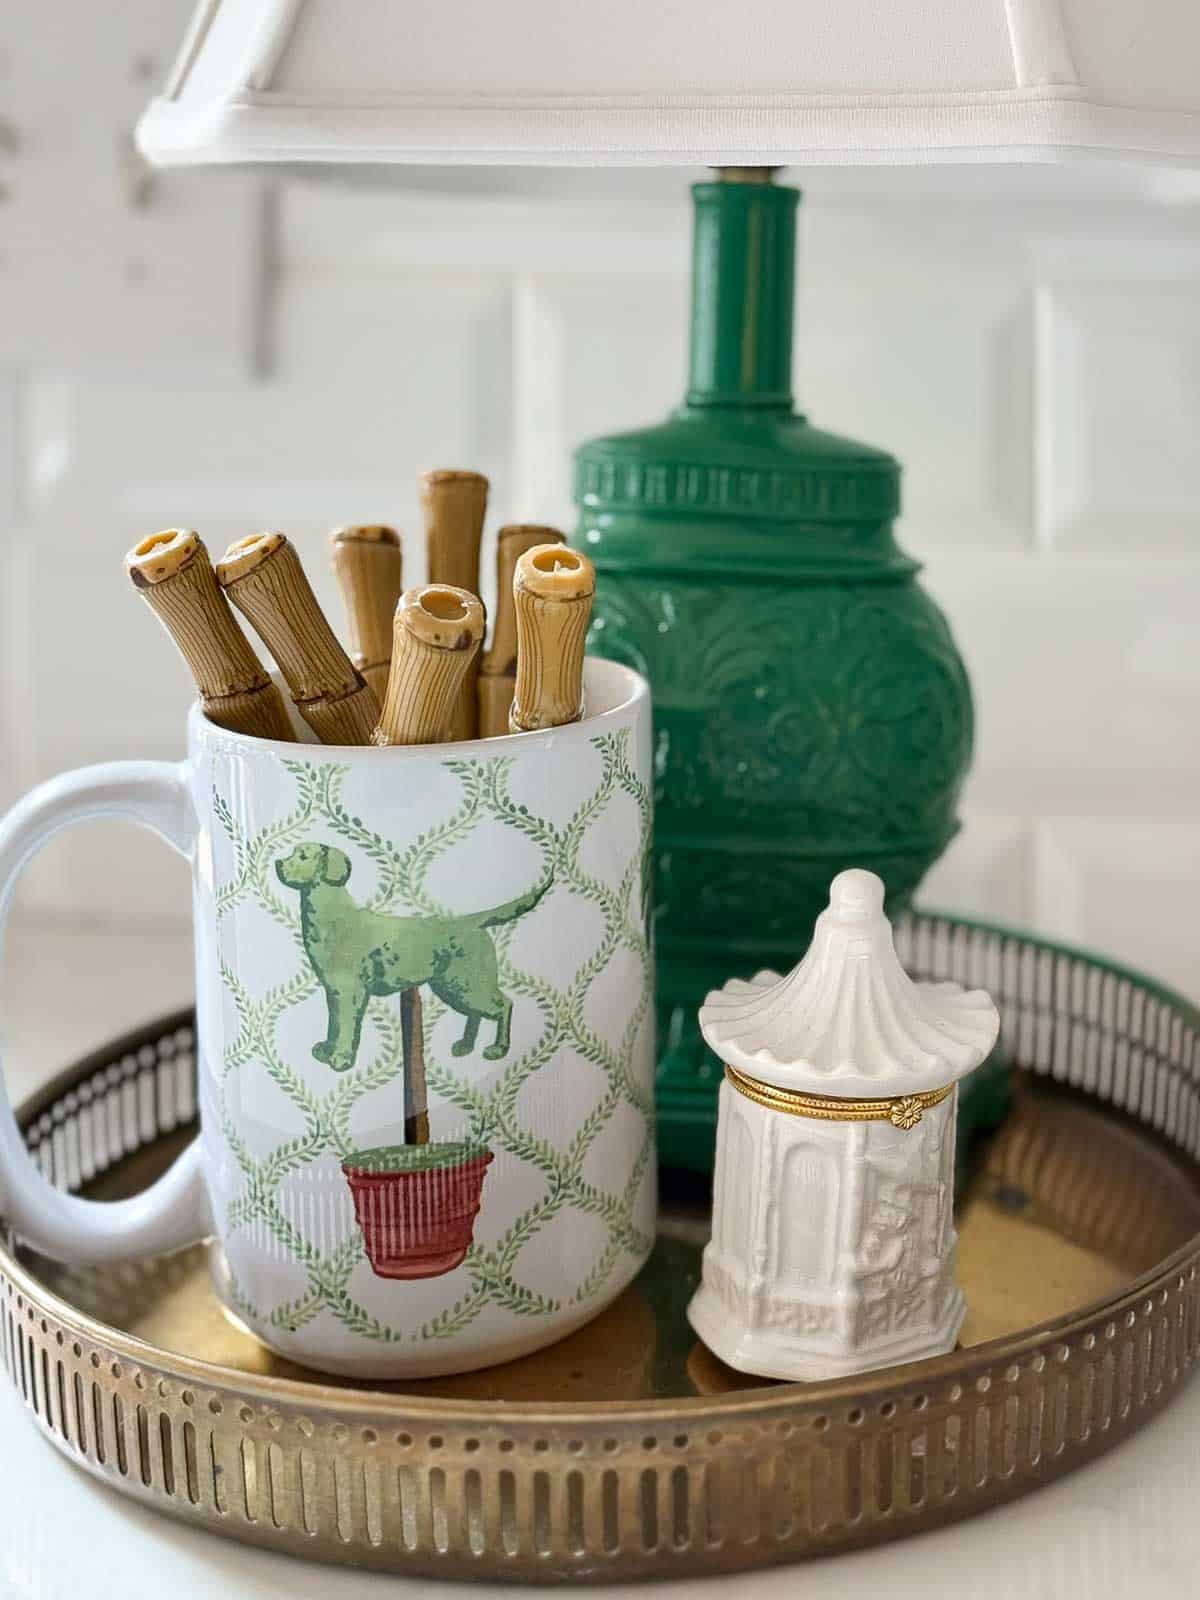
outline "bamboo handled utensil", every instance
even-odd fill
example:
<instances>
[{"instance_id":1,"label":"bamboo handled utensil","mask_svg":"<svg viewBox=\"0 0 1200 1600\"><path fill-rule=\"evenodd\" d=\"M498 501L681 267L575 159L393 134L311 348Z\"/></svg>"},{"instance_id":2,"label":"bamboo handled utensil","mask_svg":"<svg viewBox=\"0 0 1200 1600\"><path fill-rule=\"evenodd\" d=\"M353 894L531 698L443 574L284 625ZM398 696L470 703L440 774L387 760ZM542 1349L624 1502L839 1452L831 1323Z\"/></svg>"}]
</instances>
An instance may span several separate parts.
<instances>
[{"instance_id":1,"label":"bamboo handled utensil","mask_svg":"<svg viewBox=\"0 0 1200 1600\"><path fill-rule=\"evenodd\" d=\"M379 714L378 699L338 642L313 593L295 549L281 532L249 536L230 545L215 572L222 588L252 624L273 655L287 683L298 712L324 744L367 745Z\"/></svg>"},{"instance_id":2,"label":"bamboo handled utensil","mask_svg":"<svg viewBox=\"0 0 1200 1600\"><path fill-rule=\"evenodd\" d=\"M490 647L481 659L477 689L479 723L478 736L485 738L506 734L509 730L509 712L513 701L517 661L517 627L513 585L517 561L528 550L555 542L562 543L563 534L553 527L528 524L514 524L502 527L497 534L496 570L497 574L496 603Z\"/></svg>"},{"instance_id":3,"label":"bamboo handled utensil","mask_svg":"<svg viewBox=\"0 0 1200 1600\"><path fill-rule=\"evenodd\" d=\"M508 729L514 733L557 726L580 719L583 708L582 673L585 641L595 592L595 570L587 557L565 545L545 544L522 553L516 564L513 587L518 644L516 679Z\"/></svg>"},{"instance_id":4,"label":"bamboo handled utensil","mask_svg":"<svg viewBox=\"0 0 1200 1600\"><path fill-rule=\"evenodd\" d=\"M406 590L395 611L391 668L382 712L371 741L377 745L403 745L446 742L453 738L453 720L464 680L477 655L484 629L483 605L473 593L444 584L429 584Z\"/></svg>"},{"instance_id":5,"label":"bamboo handled utensil","mask_svg":"<svg viewBox=\"0 0 1200 1600\"><path fill-rule=\"evenodd\" d=\"M480 545L489 489L488 478L476 472L452 469L437 469L421 475L420 494L426 539L428 582L461 589L475 596L479 591ZM476 681L480 664L474 659L463 680L450 734L455 741L477 737L477 700Z\"/></svg>"},{"instance_id":6,"label":"bamboo handled utensil","mask_svg":"<svg viewBox=\"0 0 1200 1600\"><path fill-rule=\"evenodd\" d=\"M377 745L415 744L446 741L466 670L476 657L484 628L483 607L474 594L441 583L408 589L395 609L390 671L380 722L372 738ZM406 1144L425 1144L430 1139L420 989L414 985L400 995Z\"/></svg>"},{"instance_id":7,"label":"bamboo handled utensil","mask_svg":"<svg viewBox=\"0 0 1200 1600\"><path fill-rule=\"evenodd\" d=\"M178 647L192 673L206 717L219 726L242 734L291 742L295 738L283 699L236 621L214 573L206 547L193 530L168 529L146 537L126 553L125 566L132 583L154 611Z\"/></svg>"},{"instance_id":8,"label":"bamboo handled utensil","mask_svg":"<svg viewBox=\"0 0 1200 1600\"><path fill-rule=\"evenodd\" d=\"M386 687L392 647L392 627L395 608L402 590L402 556L399 535L387 525L349 525L335 529L331 535L333 567L346 605L352 661L382 703Z\"/></svg>"}]
</instances>

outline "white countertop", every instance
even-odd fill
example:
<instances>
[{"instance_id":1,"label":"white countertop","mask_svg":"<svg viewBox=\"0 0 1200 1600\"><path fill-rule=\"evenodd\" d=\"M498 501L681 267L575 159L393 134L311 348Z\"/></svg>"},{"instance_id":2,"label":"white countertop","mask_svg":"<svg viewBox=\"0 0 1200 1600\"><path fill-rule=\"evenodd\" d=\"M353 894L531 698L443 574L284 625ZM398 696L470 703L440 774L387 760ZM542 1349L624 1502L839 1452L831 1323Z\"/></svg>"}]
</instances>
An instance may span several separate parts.
<instances>
[{"instance_id":1,"label":"white countertop","mask_svg":"<svg viewBox=\"0 0 1200 1600\"><path fill-rule=\"evenodd\" d=\"M737 1591L738 1600L765 1600L802 1593L805 1600L848 1600L860 1596L924 1600L935 1594L980 1600L1180 1600L1200 1591L1200 1384L1193 1378L1176 1402L1139 1434L1096 1463L1014 1504L946 1529L857 1554L700 1584L672 1586L672 1597ZM0 1381L0 1595L40 1600L149 1600L273 1596L350 1600L383 1592L479 1595L481 1588L358 1574L263 1553L173 1522L125 1500L66 1461L39 1435L15 1394ZM74 1056L144 1019L185 1003L190 992L188 939L178 932L134 935L14 929L0 993L7 1082L16 1099ZM55 1008L52 998L65 965L76 975L69 1015Z\"/></svg>"}]
</instances>

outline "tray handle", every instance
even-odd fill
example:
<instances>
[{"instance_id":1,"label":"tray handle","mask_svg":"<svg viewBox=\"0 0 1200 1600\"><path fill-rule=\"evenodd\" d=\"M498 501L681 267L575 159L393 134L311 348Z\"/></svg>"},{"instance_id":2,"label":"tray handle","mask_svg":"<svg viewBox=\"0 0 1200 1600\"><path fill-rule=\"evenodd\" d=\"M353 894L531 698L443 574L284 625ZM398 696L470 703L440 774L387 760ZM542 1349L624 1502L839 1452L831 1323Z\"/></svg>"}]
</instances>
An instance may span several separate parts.
<instances>
[{"instance_id":1,"label":"tray handle","mask_svg":"<svg viewBox=\"0 0 1200 1600\"><path fill-rule=\"evenodd\" d=\"M193 1140L163 1177L138 1196L112 1203L95 1202L64 1193L48 1182L25 1147L0 1071L0 1213L14 1231L47 1256L74 1264L104 1264L135 1256L178 1249L207 1237L212 1230L210 1205L202 1173L199 1140ZM186 764L127 760L91 766L58 776L28 793L0 822L0 941L5 931L15 885L22 870L48 839L70 824L105 817L128 819L147 827L186 857L192 856L197 830Z\"/></svg>"}]
</instances>

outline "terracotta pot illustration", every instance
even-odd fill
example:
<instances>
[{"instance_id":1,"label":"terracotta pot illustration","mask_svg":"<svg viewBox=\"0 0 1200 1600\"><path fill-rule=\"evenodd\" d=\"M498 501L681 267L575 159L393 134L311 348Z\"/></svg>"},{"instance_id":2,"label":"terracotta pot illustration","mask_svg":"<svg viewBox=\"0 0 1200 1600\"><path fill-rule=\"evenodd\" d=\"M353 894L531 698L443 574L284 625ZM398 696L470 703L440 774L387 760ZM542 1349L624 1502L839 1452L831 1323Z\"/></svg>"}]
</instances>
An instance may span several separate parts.
<instances>
[{"instance_id":1,"label":"terracotta pot illustration","mask_svg":"<svg viewBox=\"0 0 1200 1600\"><path fill-rule=\"evenodd\" d=\"M461 1263L472 1241L474 1222L480 1208L483 1183L494 1153L476 1143L454 1142L403 1145L356 1152L343 1163L368 1257L377 1276L393 1279L421 1279L445 1274Z\"/></svg>"}]
</instances>

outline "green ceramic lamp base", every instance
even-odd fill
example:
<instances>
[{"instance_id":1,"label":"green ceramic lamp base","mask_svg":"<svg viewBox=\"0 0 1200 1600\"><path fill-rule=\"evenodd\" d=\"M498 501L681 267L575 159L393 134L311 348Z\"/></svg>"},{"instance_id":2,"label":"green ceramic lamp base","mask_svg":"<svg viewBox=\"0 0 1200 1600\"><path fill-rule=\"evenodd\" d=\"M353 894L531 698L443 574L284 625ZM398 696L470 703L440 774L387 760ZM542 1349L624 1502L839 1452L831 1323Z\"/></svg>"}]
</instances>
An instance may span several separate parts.
<instances>
[{"instance_id":1,"label":"green ceramic lamp base","mask_svg":"<svg viewBox=\"0 0 1200 1600\"><path fill-rule=\"evenodd\" d=\"M791 382L796 190L738 170L696 187L690 373L684 404L662 423L590 441L576 455L577 541L591 554L600 577L589 648L639 669L651 682L654 700L656 785L654 866L663 1159L704 1170L711 1162L718 1068L700 1042L695 1015L708 990L766 967L787 971L807 945L833 876L849 866L873 869L887 885L889 914L900 913L957 829L957 796L970 759L973 722L969 684L949 628L892 533L899 506L900 465L885 451L814 428L792 405Z\"/></svg>"}]
</instances>

